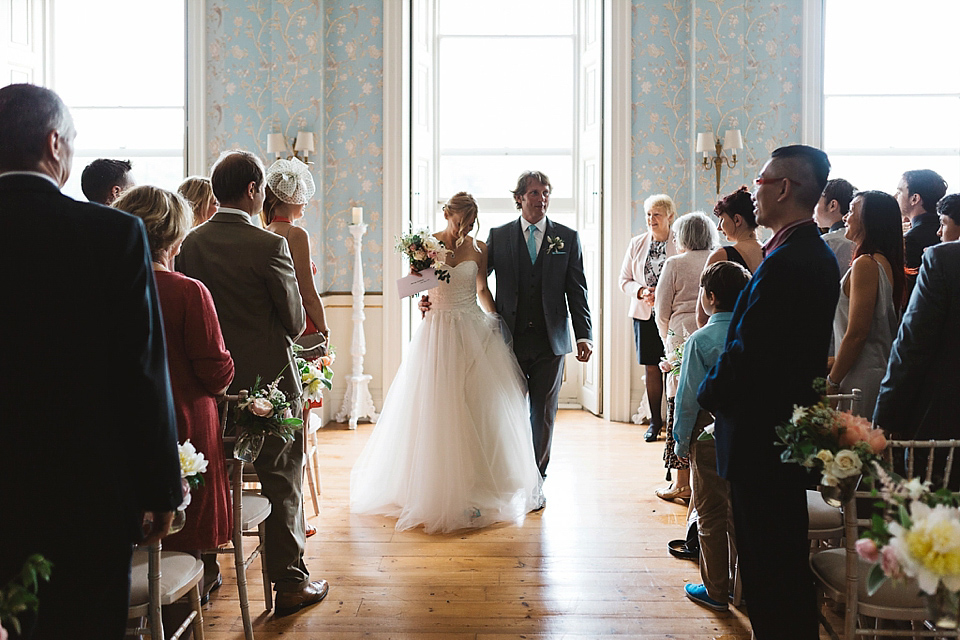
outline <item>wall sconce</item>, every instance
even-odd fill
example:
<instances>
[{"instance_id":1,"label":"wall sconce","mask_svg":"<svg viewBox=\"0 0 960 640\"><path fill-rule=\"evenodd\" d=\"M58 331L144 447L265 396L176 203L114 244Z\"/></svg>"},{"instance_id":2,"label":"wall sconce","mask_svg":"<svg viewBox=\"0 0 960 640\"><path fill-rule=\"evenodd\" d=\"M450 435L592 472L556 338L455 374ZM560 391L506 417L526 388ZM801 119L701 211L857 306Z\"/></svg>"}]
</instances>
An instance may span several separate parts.
<instances>
[{"instance_id":1,"label":"wall sconce","mask_svg":"<svg viewBox=\"0 0 960 640\"><path fill-rule=\"evenodd\" d=\"M267 154L274 153L278 159L282 156L287 155L287 159L295 157L300 160L300 154L303 154L302 161L307 164L310 164L308 159L310 154L315 152L315 137L313 132L299 131L296 137L292 141L292 154L288 155L290 148L286 143L286 139L282 133L269 133L267 136Z\"/></svg>"},{"instance_id":2,"label":"wall sconce","mask_svg":"<svg viewBox=\"0 0 960 640\"><path fill-rule=\"evenodd\" d=\"M715 168L716 173L716 190L718 195L720 190L721 170L724 163L731 169L737 165L737 150L744 149L741 131L737 130L726 130L724 139L714 138L712 133L698 133L696 151L703 154L702 164L705 169ZM731 150L733 159L727 157L724 152L725 148ZM714 152L714 156L710 158L710 152Z\"/></svg>"}]
</instances>

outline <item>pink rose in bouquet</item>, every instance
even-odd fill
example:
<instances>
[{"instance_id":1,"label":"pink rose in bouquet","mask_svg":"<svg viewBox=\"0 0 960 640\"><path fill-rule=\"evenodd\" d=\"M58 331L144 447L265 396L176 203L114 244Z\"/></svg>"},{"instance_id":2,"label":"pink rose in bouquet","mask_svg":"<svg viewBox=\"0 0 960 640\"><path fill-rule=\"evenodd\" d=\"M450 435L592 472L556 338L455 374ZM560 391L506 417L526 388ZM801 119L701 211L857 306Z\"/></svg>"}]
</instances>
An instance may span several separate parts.
<instances>
[{"instance_id":1,"label":"pink rose in bouquet","mask_svg":"<svg viewBox=\"0 0 960 640\"><path fill-rule=\"evenodd\" d=\"M859 556L868 562L874 564L878 562L880 558L880 552L874 540L867 538L861 538L856 541L856 550Z\"/></svg>"},{"instance_id":2,"label":"pink rose in bouquet","mask_svg":"<svg viewBox=\"0 0 960 640\"><path fill-rule=\"evenodd\" d=\"M274 411L273 403L268 398L255 398L251 404L250 409L251 413L259 417L269 418L273 415Z\"/></svg>"},{"instance_id":3,"label":"pink rose in bouquet","mask_svg":"<svg viewBox=\"0 0 960 640\"><path fill-rule=\"evenodd\" d=\"M839 445L842 447L851 447L858 443L867 439L867 433L872 430L872 426L870 422L864 418L859 416L855 416L848 412L836 411L835 416L836 422L838 426L838 433Z\"/></svg>"}]
</instances>

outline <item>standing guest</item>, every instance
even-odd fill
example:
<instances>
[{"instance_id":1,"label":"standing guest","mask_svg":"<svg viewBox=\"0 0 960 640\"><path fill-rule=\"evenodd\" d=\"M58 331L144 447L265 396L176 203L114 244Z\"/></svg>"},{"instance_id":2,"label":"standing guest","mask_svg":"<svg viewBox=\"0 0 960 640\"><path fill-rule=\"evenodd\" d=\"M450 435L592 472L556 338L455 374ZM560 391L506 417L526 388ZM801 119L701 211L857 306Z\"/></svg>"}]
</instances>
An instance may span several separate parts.
<instances>
[{"instance_id":1,"label":"standing guest","mask_svg":"<svg viewBox=\"0 0 960 640\"><path fill-rule=\"evenodd\" d=\"M182 443L189 439L208 461L203 488L193 492L184 527L164 542L164 549L189 552L199 556L201 550L215 549L232 538L232 513L216 397L225 392L234 375L233 360L225 348L217 314L211 295L203 283L172 271L173 260L191 226L192 217L188 203L179 195L151 186L139 186L127 191L114 202L114 207L142 219L146 228L162 312L179 438ZM216 554L204 554L205 573L203 591L204 596L221 583Z\"/></svg>"},{"instance_id":2,"label":"standing guest","mask_svg":"<svg viewBox=\"0 0 960 640\"><path fill-rule=\"evenodd\" d=\"M717 243L717 233L710 219L703 212L694 212L680 217L672 226L678 254L666 260L658 284L654 310L660 336L664 343L666 354L671 354L697 329L696 309L700 291L700 277L707 259ZM672 428L677 379L676 375L667 375L667 395L668 411L664 458L669 480L670 470L677 470L677 478L669 488L656 490L656 495L665 500L690 499L689 462L681 460L675 455Z\"/></svg>"},{"instance_id":3,"label":"standing guest","mask_svg":"<svg viewBox=\"0 0 960 640\"><path fill-rule=\"evenodd\" d=\"M940 225L937 234L940 238L942 242L951 242L960 239L960 194L951 194L941 199L938 203L937 211L939 215Z\"/></svg>"},{"instance_id":4,"label":"standing guest","mask_svg":"<svg viewBox=\"0 0 960 640\"><path fill-rule=\"evenodd\" d=\"M818 635L815 589L808 562L809 549L806 486L811 480L802 467L782 464L774 427L789 420L794 405L811 405L818 399L812 381L822 373L830 342L832 321L839 294L839 271L835 255L821 239L812 214L826 183L830 164L824 152L801 144L776 149L758 175L754 196L759 224L775 232L765 246L766 257L736 303L724 351L699 388L699 405L716 416L717 472L729 481L739 554L738 560L753 630L758 640L816 640Z\"/></svg>"},{"instance_id":5,"label":"standing guest","mask_svg":"<svg viewBox=\"0 0 960 640\"><path fill-rule=\"evenodd\" d=\"M731 244L717 249L707 258L706 266L722 261L731 261L741 265L752 274L763 260L762 248L757 239L756 231L757 225L753 200L746 185L724 197L715 205L714 212L718 219L717 228ZM709 317L698 300L697 313L697 323L699 327L705 326Z\"/></svg>"},{"instance_id":6,"label":"standing guest","mask_svg":"<svg viewBox=\"0 0 960 640\"><path fill-rule=\"evenodd\" d=\"M651 416L650 425L643 438L648 442L656 441L663 426L662 406L663 390L663 374L659 367L661 360L664 356L664 348L657 326L653 310L656 289L665 260L677 253L671 228L676 216L676 210L672 199L666 193L649 196L644 202L647 231L633 238L630 243L623 261L619 282L621 290L631 298L630 314L633 318L634 331L638 363L644 366L646 395Z\"/></svg>"},{"instance_id":7,"label":"standing guest","mask_svg":"<svg viewBox=\"0 0 960 640\"><path fill-rule=\"evenodd\" d=\"M899 322L905 286L903 268L903 245L900 222L900 212L895 199L882 191L857 192L845 220L847 237L855 244L855 257L851 268L841 281L841 293L834 320L834 341L837 346L836 357L828 359L827 393L851 393L854 388L862 390L863 398L859 411L864 417L871 418Z\"/></svg>"},{"instance_id":8,"label":"standing guest","mask_svg":"<svg viewBox=\"0 0 960 640\"><path fill-rule=\"evenodd\" d=\"M686 345L679 378L674 427L675 455L681 458L689 458L693 483L693 506L698 514L699 564L702 584L686 584L685 593L691 600L716 611L727 611L727 596L729 592L730 559L735 553L735 535L727 481L717 474L715 439L697 440L705 428L714 421L712 415L700 407L697 401L697 391L707 372L716 362L723 350L733 308L740 293L750 279L750 273L741 265L726 260L707 265L701 277L701 306L709 315L708 324L691 335Z\"/></svg>"},{"instance_id":9,"label":"standing guest","mask_svg":"<svg viewBox=\"0 0 960 640\"><path fill-rule=\"evenodd\" d=\"M290 399L296 416L300 417L300 381L291 342L305 329L304 314L293 263L285 240L252 224L251 216L261 213L266 183L262 163L250 152L233 151L223 154L212 169L211 182L221 208L208 223L196 228L185 239L176 265L180 271L203 282L211 292L219 315L224 341L234 358L236 374L229 393L252 388L257 377L267 383L282 374L279 388ZM292 443L268 436L254 464L264 492L273 507L266 524L265 542L268 574L277 592L275 615L284 616L321 601L330 589L325 580L312 581L304 561L305 532L302 500L303 430L298 430Z\"/></svg>"},{"instance_id":10,"label":"standing guest","mask_svg":"<svg viewBox=\"0 0 960 640\"><path fill-rule=\"evenodd\" d=\"M960 410L960 368L956 367L960 359L960 243L946 242L926 250L917 281L892 348L886 373L881 384L873 423L899 438L912 439L947 439L960 437L957 421Z\"/></svg>"},{"instance_id":11,"label":"standing guest","mask_svg":"<svg viewBox=\"0 0 960 640\"><path fill-rule=\"evenodd\" d=\"M853 259L854 243L846 237L846 230L843 218L848 214L853 196L856 189L850 182L841 178L829 180L817 204L814 217L819 228L827 230L821 237L833 251L837 258L842 278L849 270Z\"/></svg>"},{"instance_id":12,"label":"standing guest","mask_svg":"<svg viewBox=\"0 0 960 640\"><path fill-rule=\"evenodd\" d=\"M546 218L551 192L551 185L546 175L538 171L527 171L520 176L513 194L520 218L490 231L487 242L488 254L487 271L496 273L496 311L500 314L512 336L514 351L528 385L530 417L535 456L542 477L546 477L566 353L572 351L569 327L572 319L578 362L588 362L592 352L592 331L580 242L578 232Z\"/></svg>"},{"instance_id":13,"label":"standing guest","mask_svg":"<svg viewBox=\"0 0 960 640\"><path fill-rule=\"evenodd\" d=\"M188 200L193 212L193 226L196 227L210 219L217 211L220 204L213 192L212 185L209 178L198 176L192 176L185 179L178 188L178 193Z\"/></svg>"},{"instance_id":14,"label":"standing guest","mask_svg":"<svg viewBox=\"0 0 960 640\"><path fill-rule=\"evenodd\" d=\"M937 173L928 169L907 171L903 174L895 193L903 218L909 221L911 227L904 233L904 243L905 265L907 272L907 297L912 291L921 262L924 249L940 242L937 233L939 226L939 219L936 213L937 203L947 192L947 182Z\"/></svg>"},{"instance_id":15,"label":"standing guest","mask_svg":"<svg viewBox=\"0 0 960 640\"><path fill-rule=\"evenodd\" d=\"M90 202L102 204L109 206L126 190L134 186L134 181L131 174L132 164L130 160L101 159L93 160L81 173L81 188L84 195Z\"/></svg>"},{"instance_id":16,"label":"standing guest","mask_svg":"<svg viewBox=\"0 0 960 640\"><path fill-rule=\"evenodd\" d=\"M159 306L143 224L139 219L103 206L77 202L59 192L70 176L76 131L67 108L53 91L26 83L0 87L0 214L4 228L4 247L0 254L0 285L8 299L0 308L0 384L8 398L0 425L0 508L4 521L0 559L0 585L7 585L31 554L41 554L54 564L49 582L41 582L38 594L41 605L35 621L21 617L27 637L38 639L122 639L127 617L133 542L154 543L168 532L175 509L182 500L176 429ZM51 388L63 388L77 406L69 412L50 411Z\"/></svg>"}]
</instances>

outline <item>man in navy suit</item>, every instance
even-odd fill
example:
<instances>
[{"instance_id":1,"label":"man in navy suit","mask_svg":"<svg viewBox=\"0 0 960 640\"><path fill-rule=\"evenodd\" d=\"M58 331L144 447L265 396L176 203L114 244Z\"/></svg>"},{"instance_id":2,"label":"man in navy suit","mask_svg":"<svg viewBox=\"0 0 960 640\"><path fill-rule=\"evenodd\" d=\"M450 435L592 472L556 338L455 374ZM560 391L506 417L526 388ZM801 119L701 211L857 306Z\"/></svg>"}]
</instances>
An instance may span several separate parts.
<instances>
[{"instance_id":1,"label":"man in navy suit","mask_svg":"<svg viewBox=\"0 0 960 640\"><path fill-rule=\"evenodd\" d=\"M915 284L918 271L921 265L923 253L926 248L937 244L940 240L937 233L939 226L939 217L936 212L938 202L947 192L947 183L937 172L927 169L905 171L895 191L895 197L899 205L904 219L910 221L910 228L904 235L904 256L907 273L907 292L908 298Z\"/></svg>"},{"instance_id":2,"label":"man in navy suit","mask_svg":"<svg viewBox=\"0 0 960 640\"><path fill-rule=\"evenodd\" d=\"M27 556L39 552L53 563L50 582L41 584L33 638L122 639L127 617L132 543L157 540L168 532L174 511L182 500L176 424L168 375L163 329L147 240L141 219L101 205L77 202L59 192L71 173L75 132L69 112L55 92L34 85L18 84L0 88L0 218L4 227L0 264L0 283L5 299L0 309L0 384L5 400L0 421L0 510L3 520L0 549L0 586L18 574ZM34 621L22 619L28 638Z\"/></svg>"},{"instance_id":3,"label":"man in navy suit","mask_svg":"<svg viewBox=\"0 0 960 640\"><path fill-rule=\"evenodd\" d=\"M496 273L496 307L513 339L513 348L528 384L530 416L535 455L541 475L545 477L550 455L552 437L564 367L564 355L572 351L569 327L571 317L577 344L577 360L587 362L592 354L592 330L579 236L576 231L546 218L551 192L550 180L542 172L529 171L521 174L513 194L520 218L490 231L488 239L488 271Z\"/></svg>"},{"instance_id":4,"label":"man in navy suit","mask_svg":"<svg viewBox=\"0 0 960 640\"><path fill-rule=\"evenodd\" d=\"M805 488L812 481L801 466L781 463L775 427L790 420L793 405L810 405L818 399L811 382L824 373L835 309L839 296L839 268L833 253L821 238L812 216L828 177L829 162L824 152L801 144L776 149L757 177L754 196L758 223L775 231L765 248L765 258L736 303L723 354L700 386L698 400L716 419L717 464L720 475L729 480L744 593L756 639L817 639L818 631L814 585L808 562L808 522Z\"/></svg>"}]
</instances>

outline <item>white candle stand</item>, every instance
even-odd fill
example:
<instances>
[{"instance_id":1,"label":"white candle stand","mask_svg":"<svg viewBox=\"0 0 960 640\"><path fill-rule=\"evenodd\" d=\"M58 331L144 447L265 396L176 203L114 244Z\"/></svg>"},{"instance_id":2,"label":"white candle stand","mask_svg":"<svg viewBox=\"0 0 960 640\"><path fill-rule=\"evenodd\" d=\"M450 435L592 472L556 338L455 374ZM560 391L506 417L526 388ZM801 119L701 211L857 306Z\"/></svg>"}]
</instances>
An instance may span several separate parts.
<instances>
[{"instance_id":1,"label":"white candle stand","mask_svg":"<svg viewBox=\"0 0 960 640\"><path fill-rule=\"evenodd\" d=\"M337 422L349 421L349 429L356 429L360 419L367 419L373 423L377 422L378 416L368 387L372 376L363 373L363 363L365 352L365 338L363 324L365 318L364 307L364 287L361 249L363 236L367 229L367 225L362 223L349 225L349 231L353 235L355 251L354 279L351 292L353 297L353 335L351 352L353 360L353 373L347 377L347 389L340 409L333 419Z\"/></svg>"}]
</instances>

